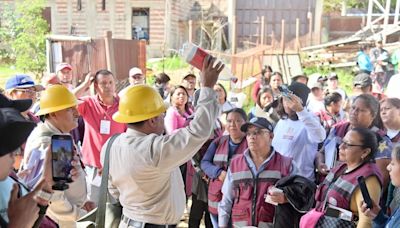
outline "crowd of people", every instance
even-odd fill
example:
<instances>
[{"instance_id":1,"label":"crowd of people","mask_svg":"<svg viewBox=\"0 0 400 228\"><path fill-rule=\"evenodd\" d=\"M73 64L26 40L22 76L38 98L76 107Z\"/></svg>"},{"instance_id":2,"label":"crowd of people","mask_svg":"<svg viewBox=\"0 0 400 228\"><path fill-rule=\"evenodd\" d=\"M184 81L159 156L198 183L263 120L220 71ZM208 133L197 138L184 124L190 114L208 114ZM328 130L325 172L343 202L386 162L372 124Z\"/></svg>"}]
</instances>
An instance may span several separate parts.
<instances>
[{"instance_id":1,"label":"crowd of people","mask_svg":"<svg viewBox=\"0 0 400 228\"><path fill-rule=\"evenodd\" d=\"M108 70L99 70L94 74L89 73L79 85L73 85L73 66L63 62L56 67L56 72L45 77L42 84L37 84L29 75L14 75L7 80L4 94L0 94L0 175L0 227L77 227L76 222L98 206L104 165L108 163L108 190L113 201L121 203L122 211L119 227L176 227L181 220L186 209L189 214L189 227L199 227L203 219L205 227L330 227L395 227L400 226L400 180L400 146L396 145L400 140L400 93L386 93L397 73L381 82L376 70L384 66L388 69L382 56L388 55L377 42L377 50L370 51L372 56L360 52L359 71L353 78L353 91L348 95L339 84L339 76L334 72L327 74L295 75L286 83L282 74L266 66L253 86L251 96L255 104L247 113L217 79L224 66L211 57L206 58L200 76L192 73L181 76L179 85L170 85L171 78L165 72L155 75L155 85L146 85L146 78L140 69L135 67L128 72L130 85L116 93L116 77ZM72 180L65 189L54 188L57 184L52 176L51 139L53 135L71 135L73 139ZM363 176L372 202L372 207L364 198L358 182L359 176ZM382 90L376 91L376 83L381 83ZM89 93L92 86L96 94ZM363 63L369 59L371 66ZM106 159L107 148L110 159Z\"/></svg>"}]
</instances>

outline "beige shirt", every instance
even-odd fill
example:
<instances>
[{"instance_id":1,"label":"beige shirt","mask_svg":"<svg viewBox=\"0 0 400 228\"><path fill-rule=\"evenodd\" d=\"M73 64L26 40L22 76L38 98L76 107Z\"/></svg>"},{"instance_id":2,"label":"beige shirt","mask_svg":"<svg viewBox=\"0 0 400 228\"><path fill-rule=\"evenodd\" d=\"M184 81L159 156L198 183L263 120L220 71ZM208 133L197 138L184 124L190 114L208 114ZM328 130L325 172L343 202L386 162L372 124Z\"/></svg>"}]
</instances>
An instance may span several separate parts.
<instances>
[{"instance_id":1,"label":"beige shirt","mask_svg":"<svg viewBox=\"0 0 400 228\"><path fill-rule=\"evenodd\" d=\"M79 166L78 169L79 174L77 179L73 182L68 184L69 188L64 191L54 191L48 208L46 214L52 219L61 227L76 227L75 221L86 214L87 212L81 208L87 199L86 183L84 171ZM40 123L33 131L27 140L24 155L24 160L27 161L32 153L40 153L43 160L47 150L50 145L52 135L57 134L64 134L49 122L45 121L44 123ZM27 163L23 163L24 169L27 169ZM40 167L40 177L42 174L43 167Z\"/></svg>"},{"instance_id":2,"label":"beige shirt","mask_svg":"<svg viewBox=\"0 0 400 228\"><path fill-rule=\"evenodd\" d=\"M110 155L109 186L110 193L116 198L118 198L123 208L123 214L131 219L142 222L157 224L177 224L180 220L183 214L186 200L185 197L183 181L180 173L179 166L187 162L200 148L209 137L212 131L214 123L219 112L219 106L217 101L215 92L209 88L202 88L195 116L188 127L178 130L175 134L169 135L146 134L129 128L126 132L116 138L111 148ZM101 159L102 165L104 161L105 151L108 141L102 148Z\"/></svg>"}]
</instances>

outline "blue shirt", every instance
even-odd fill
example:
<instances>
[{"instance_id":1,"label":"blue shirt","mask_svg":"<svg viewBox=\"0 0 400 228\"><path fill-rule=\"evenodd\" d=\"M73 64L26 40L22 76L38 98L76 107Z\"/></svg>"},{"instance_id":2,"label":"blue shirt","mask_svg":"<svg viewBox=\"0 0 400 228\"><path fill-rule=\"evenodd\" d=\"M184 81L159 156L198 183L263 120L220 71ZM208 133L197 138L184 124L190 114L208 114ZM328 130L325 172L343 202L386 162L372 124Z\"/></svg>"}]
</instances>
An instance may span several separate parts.
<instances>
[{"instance_id":1,"label":"blue shirt","mask_svg":"<svg viewBox=\"0 0 400 228\"><path fill-rule=\"evenodd\" d=\"M207 150L201 162L201 168L209 178L213 179L217 179L223 170L221 167L214 165L213 160L215 154L218 147L218 144L216 144L215 139L210 145ZM233 157L235 151L240 144L236 144L232 141L230 137L229 138L229 146L228 159L232 158L232 155ZM245 140L247 139L242 139Z\"/></svg>"},{"instance_id":2,"label":"blue shirt","mask_svg":"<svg viewBox=\"0 0 400 228\"><path fill-rule=\"evenodd\" d=\"M373 220L373 228L385 228L383 227L390 228L395 228L400 227L400 211L398 207L390 218L383 213L382 209L378 214Z\"/></svg>"},{"instance_id":3,"label":"blue shirt","mask_svg":"<svg viewBox=\"0 0 400 228\"><path fill-rule=\"evenodd\" d=\"M224 182L222 188L223 197L221 201L218 206L218 222L220 227L226 227L229 221L233 204L234 198L233 183L231 171L229 167L228 171ZM249 149L246 150L243 155L245 158L250 169L254 176L256 176L264 171L268 163L273 157L276 152L271 146L271 153L269 157L262 163L258 170L256 166L251 157ZM290 175L298 173L298 169L293 160L292 159L292 164L290 170Z\"/></svg>"},{"instance_id":4,"label":"blue shirt","mask_svg":"<svg viewBox=\"0 0 400 228\"><path fill-rule=\"evenodd\" d=\"M370 60L369 56L362 51L359 51L357 54L357 59L358 67L362 70L363 70L371 72L373 71L373 66Z\"/></svg>"}]
</instances>

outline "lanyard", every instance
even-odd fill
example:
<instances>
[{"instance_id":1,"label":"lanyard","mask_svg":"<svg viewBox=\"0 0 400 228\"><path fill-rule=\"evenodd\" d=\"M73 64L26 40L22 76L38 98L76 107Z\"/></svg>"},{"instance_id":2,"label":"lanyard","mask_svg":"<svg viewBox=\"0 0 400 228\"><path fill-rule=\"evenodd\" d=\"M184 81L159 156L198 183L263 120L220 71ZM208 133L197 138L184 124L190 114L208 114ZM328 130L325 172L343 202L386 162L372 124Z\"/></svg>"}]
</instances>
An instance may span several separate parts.
<instances>
[{"instance_id":1,"label":"lanyard","mask_svg":"<svg viewBox=\"0 0 400 228\"><path fill-rule=\"evenodd\" d=\"M98 96L96 96L94 103L97 109L99 109L99 112L103 115L103 119L112 120L112 119L108 112L107 113L107 109L108 111L114 104L110 106L110 108L104 107L103 106L100 102L101 102Z\"/></svg>"}]
</instances>

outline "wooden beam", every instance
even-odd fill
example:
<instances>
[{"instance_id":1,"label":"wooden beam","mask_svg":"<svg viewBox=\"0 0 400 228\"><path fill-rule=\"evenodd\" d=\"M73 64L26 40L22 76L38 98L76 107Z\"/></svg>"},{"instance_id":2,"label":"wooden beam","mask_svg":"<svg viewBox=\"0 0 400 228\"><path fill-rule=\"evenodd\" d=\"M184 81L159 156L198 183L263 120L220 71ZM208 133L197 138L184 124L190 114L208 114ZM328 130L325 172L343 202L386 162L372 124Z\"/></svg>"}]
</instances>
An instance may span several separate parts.
<instances>
[{"instance_id":1,"label":"wooden beam","mask_svg":"<svg viewBox=\"0 0 400 228\"><path fill-rule=\"evenodd\" d=\"M115 73L115 65L114 50L113 46L112 33L111 31L107 31L106 33L105 42L106 60L107 64L107 69L113 73Z\"/></svg>"},{"instance_id":2,"label":"wooden beam","mask_svg":"<svg viewBox=\"0 0 400 228\"><path fill-rule=\"evenodd\" d=\"M390 9L391 0L386 0L385 10L384 15L384 28L386 28L388 24L389 19ZM385 31L384 29L382 36L383 40L383 44L386 44L386 35L384 31Z\"/></svg>"},{"instance_id":3,"label":"wooden beam","mask_svg":"<svg viewBox=\"0 0 400 228\"><path fill-rule=\"evenodd\" d=\"M191 43L193 43L193 21L191 20L189 20L189 26L188 33L189 31L188 37L188 41Z\"/></svg>"},{"instance_id":4,"label":"wooden beam","mask_svg":"<svg viewBox=\"0 0 400 228\"><path fill-rule=\"evenodd\" d=\"M399 18L400 4L400 0L396 0L395 12L394 19L394 23L396 26L399 22Z\"/></svg>"},{"instance_id":5,"label":"wooden beam","mask_svg":"<svg viewBox=\"0 0 400 228\"><path fill-rule=\"evenodd\" d=\"M372 25L371 21L372 22L373 5L373 0L369 0L368 6L367 19L367 27L371 27Z\"/></svg>"}]
</instances>

